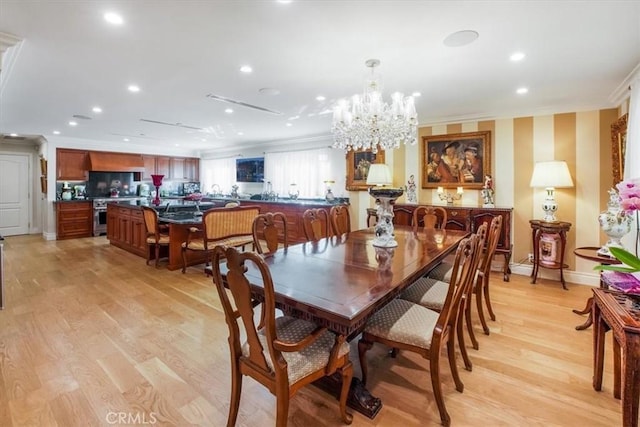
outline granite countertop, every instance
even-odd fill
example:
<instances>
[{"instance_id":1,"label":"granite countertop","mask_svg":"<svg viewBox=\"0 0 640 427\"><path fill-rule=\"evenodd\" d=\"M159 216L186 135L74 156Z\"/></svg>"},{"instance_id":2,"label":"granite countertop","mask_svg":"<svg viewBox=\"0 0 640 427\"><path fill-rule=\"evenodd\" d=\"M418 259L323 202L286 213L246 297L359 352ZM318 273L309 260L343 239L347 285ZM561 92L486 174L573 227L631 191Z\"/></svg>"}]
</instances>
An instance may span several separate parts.
<instances>
[{"instance_id":1,"label":"granite countertop","mask_svg":"<svg viewBox=\"0 0 640 427\"><path fill-rule=\"evenodd\" d=\"M204 200L231 202L240 202L240 205L263 204L263 203L274 204L304 205L327 206L331 206L341 204L349 204L348 198L337 198L333 201L329 202L324 199L301 199L279 198L276 200L262 200L229 198L221 197L205 197Z\"/></svg>"}]
</instances>

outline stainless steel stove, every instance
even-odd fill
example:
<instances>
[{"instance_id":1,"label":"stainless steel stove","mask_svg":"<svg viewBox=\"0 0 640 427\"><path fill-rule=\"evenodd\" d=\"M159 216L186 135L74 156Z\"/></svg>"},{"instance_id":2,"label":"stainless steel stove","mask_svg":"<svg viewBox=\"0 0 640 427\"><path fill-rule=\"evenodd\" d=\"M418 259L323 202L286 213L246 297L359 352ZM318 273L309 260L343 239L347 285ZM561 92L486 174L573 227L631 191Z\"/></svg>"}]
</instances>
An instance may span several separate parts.
<instances>
[{"instance_id":1,"label":"stainless steel stove","mask_svg":"<svg viewBox=\"0 0 640 427\"><path fill-rule=\"evenodd\" d=\"M106 235L107 231L107 207L108 203L136 200L140 200L140 197L119 197L117 198L92 198L93 206L93 213L94 217L93 224L93 235L95 236Z\"/></svg>"}]
</instances>

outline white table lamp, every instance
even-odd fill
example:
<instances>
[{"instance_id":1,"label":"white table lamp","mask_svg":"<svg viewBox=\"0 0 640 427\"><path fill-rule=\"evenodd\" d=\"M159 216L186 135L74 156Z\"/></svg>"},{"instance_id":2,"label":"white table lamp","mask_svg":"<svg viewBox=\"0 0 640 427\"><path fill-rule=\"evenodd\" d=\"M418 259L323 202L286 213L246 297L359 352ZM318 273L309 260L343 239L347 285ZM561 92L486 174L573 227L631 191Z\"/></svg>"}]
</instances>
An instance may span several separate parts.
<instances>
[{"instance_id":1,"label":"white table lamp","mask_svg":"<svg viewBox=\"0 0 640 427\"><path fill-rule=\"evenodd\" d=\"M573 187L573 182L566 162L562 161L544 161L542 162L536 162L530 183L530 187L539 188L545 188L547 194L542 206L544 213L545 211L544 221L551 222L556 222L555 212L557 211L558 205L554 198L554 188L566 188Z\"/></svg>"},{"instance_id":2,"label":"white table lamp","mask_svg":"<svg viewBox=\"0 0 640 427\"><path fill-rule=\"evenodd\" d=\"M391 173L389 167L385 164L372 164L369 169L366 181L367 185L372 185L369 190L370 195L375 198L378 206L377 213L378 221L375 227L376 238L372 241L374 246L390 248L398 245L394 238L393 215L394 217L392 203L403 194L403 189L387 187L384 186L392 183Z\"/></svg>"}]
</instances>

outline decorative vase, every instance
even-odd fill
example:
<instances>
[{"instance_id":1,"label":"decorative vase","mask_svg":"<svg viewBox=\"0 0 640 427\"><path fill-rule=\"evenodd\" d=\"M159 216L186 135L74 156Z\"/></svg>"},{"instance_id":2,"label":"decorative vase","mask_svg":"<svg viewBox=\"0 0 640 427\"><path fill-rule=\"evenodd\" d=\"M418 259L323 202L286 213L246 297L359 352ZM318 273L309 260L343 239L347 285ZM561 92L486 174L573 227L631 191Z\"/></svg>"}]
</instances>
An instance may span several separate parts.
<instances>
[{"instance_id":1,"label":"decorative vase","mask_svg":"<svg viewBox=\"0 0 640 427\"><path fill-rule=\"evenodd\" d=\"M151 175L152 180L154 185L156 189L156 194L154 199L152 202L154 205L159 206L161 202L159 195L160 193L160 186L162 185L162 181L164 177L164 175Z\"/></svg>"},{"instance_id":2,"label":"decorative vase","mask_svg":"<svg viewBox=\"0 0 640 427\"><path fill-rule=\"evenodd\" d=\"M609 198L607 210L601 213L598 218L599 223L603 232L607 235L608 239L605 245L600 248L597 252L599 255L613 257L609 249L611 247L623 248L621 241L623 236L630 232L633 221L633 217L627 214L620 206L620 198L617 192L613 188L609 192Z\"/></svg>"}]
</instances>

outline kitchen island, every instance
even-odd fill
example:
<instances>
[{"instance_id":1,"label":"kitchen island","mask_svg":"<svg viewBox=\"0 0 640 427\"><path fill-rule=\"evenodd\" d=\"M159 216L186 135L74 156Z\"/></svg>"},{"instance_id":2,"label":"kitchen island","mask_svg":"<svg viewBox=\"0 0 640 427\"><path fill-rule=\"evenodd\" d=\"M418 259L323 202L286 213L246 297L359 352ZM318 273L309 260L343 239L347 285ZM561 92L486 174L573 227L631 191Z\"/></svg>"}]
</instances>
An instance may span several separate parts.
<instances>
[{"instance_id":1,"label":"kitchen island","mask_svg":"<svg viewBox=\"0 0 640 427\"><path fill-rule=\"evenodd\" d=\"M150 206L146 200L136 200L124 201L109 203L107 213L107 237L113 245L145 258L146 259L150 250L146 242L146 234L140 206ZM159 221L169 225L170 244L167 253L160 255L169 257L168 270L174 270L182 268L183 263L181 245L185 241L191 227L198 227L201 223L201 216L196 214L198 207L195 202L173 199L165 201L158 207L152 205L159 213ZM335 204L320 200L295 200L286 199L274 201L250 200L240 200L242 207L251 205L260 207L260 213L273 212L281 212L286 216L289 245L306 241L303 227L302 216L305 210L312 208L320 208L328 210ZM222 198L204 198L199 205L199 210L203 212L207 209L220 207L224 207L226 203L239 200ZM187 257L187 265L194 265L206 263L206 256L188 250Z\"/></svg>"}]
</instances>

